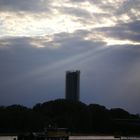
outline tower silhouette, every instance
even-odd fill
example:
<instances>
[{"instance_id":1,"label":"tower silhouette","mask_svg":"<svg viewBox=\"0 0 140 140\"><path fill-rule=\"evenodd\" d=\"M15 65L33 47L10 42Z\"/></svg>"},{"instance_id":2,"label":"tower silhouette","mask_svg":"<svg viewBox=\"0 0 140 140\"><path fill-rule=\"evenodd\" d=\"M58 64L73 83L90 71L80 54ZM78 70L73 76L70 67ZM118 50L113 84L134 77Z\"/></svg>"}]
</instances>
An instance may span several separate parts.
<instances>
[{"instance_id":1,"label":"tower silhouette","mask_svg":"<svg viewBox=\"0 0 140 140\"><path fill-rule=\"evenodd\" d=\"M66 74L66 80L65 95L65 99L75 101L79 101L80 93L80 71L67 71Z\"/></svg>"}]
</instances>

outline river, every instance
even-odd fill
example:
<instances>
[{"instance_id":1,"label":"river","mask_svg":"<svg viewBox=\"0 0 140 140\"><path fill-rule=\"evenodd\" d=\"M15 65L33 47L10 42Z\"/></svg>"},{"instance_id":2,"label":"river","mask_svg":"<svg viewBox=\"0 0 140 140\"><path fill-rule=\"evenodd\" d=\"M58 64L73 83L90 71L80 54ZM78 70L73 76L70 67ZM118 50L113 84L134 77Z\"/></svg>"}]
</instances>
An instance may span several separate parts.
<instances>
[{"instance_id":1,"label":"river","mask_svg":"<svg viewBox=\"0 0 140 140\"><path fill-rule=\"evenodd\" d=\"M140 140L140 137L121 137L121 139L119 138L114 138L114 136L71 136L70 135L69 140ZM17 136L0 136L0 140L17 140Z\"/></svg>"}]
</instances>

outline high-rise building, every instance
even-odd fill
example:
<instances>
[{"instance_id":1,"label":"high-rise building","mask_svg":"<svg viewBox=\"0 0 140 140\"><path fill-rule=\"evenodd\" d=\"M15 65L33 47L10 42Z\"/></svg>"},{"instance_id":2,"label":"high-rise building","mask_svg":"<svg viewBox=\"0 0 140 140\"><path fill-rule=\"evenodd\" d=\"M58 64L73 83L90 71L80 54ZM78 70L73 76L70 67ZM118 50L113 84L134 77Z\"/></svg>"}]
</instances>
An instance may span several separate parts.
<instances>
[{"instance_id":1,"label":"high-rise building","mask_svg":"<svg viewBox=\"0 0 140 140\"><path fill-rule=\"evenodd\" d=\"M66 74L66 85L65 89L66 87L65 92L65 97L67 100L78 101L79 101L79 98L80 94L79 96L80 90L80 71L67 71Z\"/></svg>"}]
</instances>

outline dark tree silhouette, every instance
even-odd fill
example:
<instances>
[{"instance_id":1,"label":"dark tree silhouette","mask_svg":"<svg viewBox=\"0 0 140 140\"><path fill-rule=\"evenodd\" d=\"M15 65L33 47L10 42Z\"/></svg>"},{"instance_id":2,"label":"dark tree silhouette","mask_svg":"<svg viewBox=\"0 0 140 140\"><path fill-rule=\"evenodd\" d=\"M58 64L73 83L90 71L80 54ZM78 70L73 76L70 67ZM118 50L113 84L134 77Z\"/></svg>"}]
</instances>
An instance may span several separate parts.
<instances>
[{"instance_id":1,"label":"dark tree silhouette","mask_svg":"<svg viewBox=\"0 0 140 140\"><path fill-rule=\"evenodd\" d=\"M64 127L68 128L71 132L78 133L109 133L134 134L140 134L140 119L138 114L131 114L124 110L119 108L113 109L110 110L103 106L97 104L93 104L87 105L81 102L75 102L67 100L61 99L57 99L59 100L50 101L42 103L37 104L32 108L28 108L24 106L19 105L3 106L0 107L0 133L19 133L24 132L43 131L44 128L49 126L58 127Z\"/></svg>"}]
</instances>

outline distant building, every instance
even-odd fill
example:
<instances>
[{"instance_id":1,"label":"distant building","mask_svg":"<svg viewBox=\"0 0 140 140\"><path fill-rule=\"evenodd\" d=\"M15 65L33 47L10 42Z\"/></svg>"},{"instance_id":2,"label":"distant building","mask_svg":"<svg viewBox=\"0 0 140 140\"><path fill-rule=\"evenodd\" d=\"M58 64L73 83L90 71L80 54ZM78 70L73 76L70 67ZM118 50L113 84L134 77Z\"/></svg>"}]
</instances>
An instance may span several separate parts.
<instances>
[{"instance_id":1,"label":"distant building","mask_svg":"<svg viewBox=\"0 0 140 140\"><path fill-rule=\"evenodd\" d=\"M65 97L67 100L78 101L79 101L79 98L80 94L79 96L80 90L80 71L67 71L66 74L66 82L65 93Z\"/></svg>"}]
</instances>

